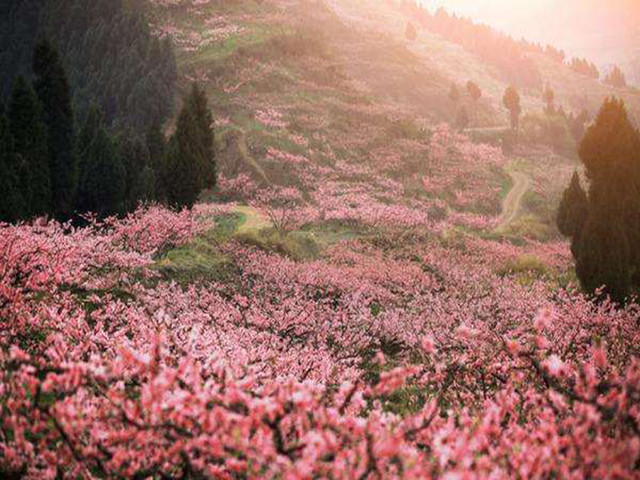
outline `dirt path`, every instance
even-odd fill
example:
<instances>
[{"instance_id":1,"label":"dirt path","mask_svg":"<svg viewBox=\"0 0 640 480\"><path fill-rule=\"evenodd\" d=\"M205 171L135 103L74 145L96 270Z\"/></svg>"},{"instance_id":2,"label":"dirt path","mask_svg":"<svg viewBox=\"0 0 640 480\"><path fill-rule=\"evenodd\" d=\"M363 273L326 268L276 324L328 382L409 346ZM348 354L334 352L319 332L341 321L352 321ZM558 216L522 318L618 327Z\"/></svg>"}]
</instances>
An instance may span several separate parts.
<instances>
[{"instance_id":1,"label":"dirt path","mask_svg":"<svg viewBox=\"0 0 640 480\"><path fill-rule=\"evenodd\" d=\"M272 227L272 223L270 219L254 208L249 206L236 206L231 211L242 214L244 217L244 221L237 227L237 233L245 233L251 231L258 231L262 229Z\"/></svg>"},{"instance_id":2,"label":"dirt path","mask_svg":"<svg viewBox=\"0 0 640 480\"><path fill-rule=\"evenodd\" d=\"M515 183L505 198L503 202L502 214L496 230L504 230L516 217L520 209L521 203L524 196L530 188L531 182L530 178L524 173L516 171L511 171L509 174Z\"/></svg>"}]
</instances>

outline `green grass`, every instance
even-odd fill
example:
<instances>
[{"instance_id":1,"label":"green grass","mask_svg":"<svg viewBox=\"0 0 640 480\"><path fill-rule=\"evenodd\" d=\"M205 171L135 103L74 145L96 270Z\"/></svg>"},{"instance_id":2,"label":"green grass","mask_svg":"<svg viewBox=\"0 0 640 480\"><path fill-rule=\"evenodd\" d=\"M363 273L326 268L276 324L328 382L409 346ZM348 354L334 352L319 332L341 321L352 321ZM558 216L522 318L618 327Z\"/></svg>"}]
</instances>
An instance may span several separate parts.
<instances>
[{"instance_id":1,"label":"green grass","mask_svg":"<svg viewBox=\"0 0 640 480\"><path fill-rule=\"evenodd\" d=\"M253 24L250 30L245 31L238 35L230 37L221 43L213 43L205 46L194 52L184 55L178 55L179 68L187 68L195 65L216 63L226 59L236 52L241 48L247 48L262 44L275 35L277 31L271 28Z\"/></svg>"},{"instance_id":2,"label":"green grass","mask_svg":"<svg viewBox=\"0 0 640 480\"><path fill-rule=\"evenodd\" d=\"M220 250L220 246L231 238L238 227L244 220L241 214L226 215L216 219L216 226L185 245L171 250L157 262L155 267L165 278L173 280L183 285L200 282L221 281L226 279L232 274L234 267L232 263Z\"/></svg>"},{"instance_id":3,"label":"green grass","mask_svg":"<svg viewBox=\"0 0 640 480\"><path fill-rule=\"evenodd\" d=\"M254 230L250 230L239 233L235 238L246 245L253 246L265 251L274 253L285 256L293 260L298 261L313 260L319 256L320 249L312 233L299 231L289 232L281 232L271 228L270 229Z\"/></svg>"}]
</instances>

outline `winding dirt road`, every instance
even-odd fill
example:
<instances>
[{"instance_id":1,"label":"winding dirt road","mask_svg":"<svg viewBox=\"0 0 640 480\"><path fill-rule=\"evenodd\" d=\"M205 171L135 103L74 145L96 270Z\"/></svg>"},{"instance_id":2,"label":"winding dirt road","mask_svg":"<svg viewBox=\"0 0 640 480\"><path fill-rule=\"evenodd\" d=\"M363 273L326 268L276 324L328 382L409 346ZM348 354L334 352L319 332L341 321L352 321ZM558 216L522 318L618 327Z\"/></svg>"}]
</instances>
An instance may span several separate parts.
<instances>
[{"instance_id":1,"label":"winding dirt road","mask_svg":"<svg viewBox=\"0 0 640 480\"><path fill-rule=\"evenodd\" d=\"M524 196L530 188L531 182L530 178L524 173L516 171L511 171L509 174L515 183L505 198L503 202L502 214L498 225L496 229L497 231L504 230L516 217L519 211Z\"/></svg>"}]
</instances>

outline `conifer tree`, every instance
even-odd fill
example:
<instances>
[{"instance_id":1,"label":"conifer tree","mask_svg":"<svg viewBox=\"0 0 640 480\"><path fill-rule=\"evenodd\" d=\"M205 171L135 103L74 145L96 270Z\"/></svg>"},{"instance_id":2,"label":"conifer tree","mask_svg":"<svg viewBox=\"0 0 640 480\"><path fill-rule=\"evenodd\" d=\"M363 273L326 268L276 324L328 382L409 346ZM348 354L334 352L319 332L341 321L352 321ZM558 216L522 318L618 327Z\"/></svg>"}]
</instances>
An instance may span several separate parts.
<instances>
[{"instance_id":1,"label":"conifer tree","mask_svg":"<svg viewBox=\"0 0 640 480\"><path fill-rule=\"evenodd\" d=\"M554 108L555 93L551 87L547 86L543 94L543 99L545 103L545 113L548 115L552 115L556 113L555 106Z\"/></svg>"},{"instance_id":2,"label":"conifer tree","mask_svg":"<svg viewBox=\"0 0 640 480\"><path fill-rule=\"evenodd\" d=\"M42 215L51 211L51 189L46 127L42 119L42 110L37 97L33 89L21 75L16 79L9 105L9 117L10 127L14 142L14 150L20 164L20 188L26 203L26 216L32 216Z\"/></svg>"},{"instance_id":3,"label":"conifer tree","mask_svg":"<svg viewBox=\"0 0 640 480\"><path fill-rule=\"evenodd\" d=\"M616 207L611 208L612 202L615 202L615 196L610 193L603 198L591 199L588 219L573 251L576 256L576 271L584 290L593 294L602 288L602 294L606 295L618 302L624 302L629 294L632 280L630 267L631 257L631 249L621 214Z\"/></svg>"},{"instance_id":4,"label":"conifer tree","mask_svg":"<svg viewBox=\"0 0 640 480\"><path fill-rule=\"evenodd\" d=\"M66 74L56 51L48 41L41 41L34 47L33 62L33 70L36 77L34 86L44 112L44 118L48 131L48 146L52 201L52 209L57 216L68 217L71 213L78 180L78 167L74 141L74 123L70 92Z\"/></svg>"},{"instance_id":5,"label":"conifer tree","mask_svg":"<svg viewBox=\"0 0 640 480\"><path fill-rule=\"evenodd\" d=\"M455 83L452 83L448 96L451 101L455 103L457 103L460 99L460 93L458 87Z\"/></svg>"},{"instance_id":6,"label":"conifer tree","mask_svg":"<svg viewBox=\"0 0 640 480\"><path fill-rule=\"evenodd\" d=\"M512 130L516 133L516 138L519 127L519 120L522 109L520 103L520 97L516 89L512 86L507 88L503 97L503 103L504 105L510 113L510 121Z\"/></svg>"},{"instance_id":7,"label":"conifer tree","mask_svg":"<svg viewBox=\"0 0 640 480\"><path fill-rule=\"evenodd\" d=\"M149 157L149 167L153 174L154 179L153 200L166 201L167 191L164 175L166 172L166 167L165 163L167 156L167 148L165 136L162 132L162 128L160 123L156 121L149 128L146 134L146 145Z\"/></svg>"},{"instance_id":8,"label":"conifer tree","mask_svg":"<svg viewBox=\"0 0 640 480\"><path fill-rule=\"evenodd\" d=\"M143 174L149 165L149 155L146 145L140 139L135 138L130 134L120 141L120 152L126 175L126 186L124 198L124 206L127 211L134 210L140 201L145 200L151 200L148 196L148 190L154 191L154 186L147 184L143 186L143 182L148 182L154 177L145 172L146 178L143 179Z\"/></svg>"},{"instance_id":9,"label":"conifer tree","mask_svg":"<svg viewBox=\"0 0 640 480\"><path fill-rule=\"evenodd\" d=\"M164 177L166 178L167 200L170 205L179 208L193 206L199 196L201 181L198 148L191 142L196 140L193 135L195 128L192 115L189 110L189 106L185 104L178 118L176 132L170 141L168 146Z\"/></svg>"},{"instance_id":10,"label":"conifer tree","mask_svg":"<svg viewBox=\"0 0 640 480\"><path fill-rule=\"evenodd\" d=\"M13 146L13 139L9 128L9 124L5 114L3 105L0 104L0 193L0 222L14 222L22 218L24 207L24 203L20 189L17 160Z\"/></svg>"},{"instance_id":11,"label":"conifer tree","mask_svg":"<svg viewBox=\"0 0 640 480\"><path fill-rule=\"evenodd\" d=\"M576 270L582 286L587 292L593 293L603 286L603 292L621 303L640 286L640 277L638 273L640 265L640 178L640 135L630 122L622 101L611 98L605 101L594 124L586 132L580 146L579 153L590 182L588 196L586 220L582 229L582 206L585 200L574 185L574 179L566 193L558 215L558 225L563 233L572 237L572 252L576 261Z\"/></svg>"},{"instance_id":12,"label":"conifer tree","mask_svg":"<svg viewBox=\"0 0 640 480\"><path fill-rule=\"evenodd\" d=\"M214 134L212 126L213 122L212 116L208 106L208 100L204 91L195 84L194 84L186 102L186 107L189 118L189 126L181 131L182 139L182 144L186 146L184 142L190 138L194 139L191 147L198 159L197 163L200 177L199 189L213 188L216 184L216 178L217 176L214 149Z\"/></svg>"},{"instance_id":13,"label":"conifer tree","mask_svg":"<svg viewBox=\"0 0 640 480\"><path fill-rule=\"evenodd\" d=\"M611 72L605 77L604 82L607 84L619 89L627 88L627 83L625 75L622 71L618 66L614 66Z\"/></svg>"},{"instance_id":14,"label":"conifer tree","mask_svg":"<svg viewBox=\"0 0 640 480\"><path fill-rule=\"evenodd\" d=\"M575 172L569 186L565 191L558 211L557 220L557 226L562 234L572 239L580 235L588 216L588 201L587 196L580 183L579 174Z\"/></svg>"},{"instance_id":15,"label":"conifer tree","mask_svg":"<svg viewBox=\"0 0 640 480\"><path fill-rule=\"evenodd\" d=\"M463 131L468 127L470 120L469 115L467 110L463 105L458 112L456 119L456 126L462 131Z\"/></svg>"},{"instance_id":16,"label":"conifer tree","mask_svg":"<svg viewBox=\"0 0 640 480\"><path fill-rule=\"evenodd\" d=\"M409 40L414 42L417 38L417 32L413 23L409 22L408 22L406 26L405 33L405 37Z\"/></svg>"},{"instance_id":17,"label":"conifer tree","mask_svg":"<svg viewBox=\"0 0 640 480\"><path fill-rule=\"evenodd\" d=\"M101 217L117 214L122 212L125 205L126 183L126 173L115 138L109 134L103 124L99 111L94 106L89 113L84 126L79 135L79 146L81 150L81 179L78 190L77 207L81 212L92 212Z\"/></svg>"},{"instance_id":18,"label":"conifer tree","mask_svg":"<svg viewBox=\"0 0 640 480\"><path fill-rule=\"evenodd\" d=\"M470 80L467 84L467 90L470 96L474 102L476 102L481 98L482 94L482 92L479 86L474 82Z\"/></svg>"}]
</instances>

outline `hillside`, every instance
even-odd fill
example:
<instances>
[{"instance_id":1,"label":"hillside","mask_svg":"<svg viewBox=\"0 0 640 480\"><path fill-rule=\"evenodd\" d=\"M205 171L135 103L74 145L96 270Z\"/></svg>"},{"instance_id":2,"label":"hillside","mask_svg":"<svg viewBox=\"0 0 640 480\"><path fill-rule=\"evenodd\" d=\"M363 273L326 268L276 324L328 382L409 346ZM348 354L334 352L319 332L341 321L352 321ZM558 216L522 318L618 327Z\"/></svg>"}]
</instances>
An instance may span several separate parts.
<instances>
[{"instance_id":1,"label":"hillside","mask_svg":"<svg viewBox=\"0 0 640 480\"><path fill-rule=\"evenodd\" d=\"M81 225L44 219L0 226L0 478L334 479L497 478L635 478L640 460L640 328L638 303L595 302L579 289L569 243L558 232L555 217L563 190L576 169L575 140L562 154L523 135L519 144L505 142L508 119L501 103L506 83L499 71L459 46L420 28L414 42L404 36L408 18L393 2L366 0L155 0L146 8L153 36L173 39L178 69L176 99L183 98L196 82L207 94L214 121L217 186L203 192L195 206L178 211L150 203L119 219L88 216ZM586 101L594 108L611 90L541 60L537 60L568 107L572 92L591 92ZM456 106L449 96L452 81L463 87L471 79L483 90L477 103L464 94ZM542 119L543 101L535 91L523 96L524 111ZM461 104L470 112L468 128L451 127ZM180 132L190 118L185 108L165 133ZM637 98L625 92L633 112Z\"/></svg>"}]
</instances>

